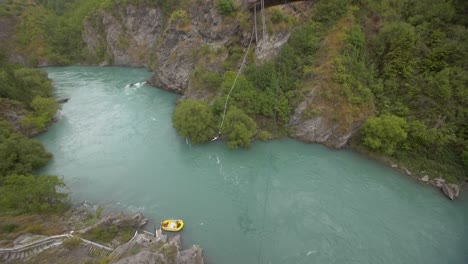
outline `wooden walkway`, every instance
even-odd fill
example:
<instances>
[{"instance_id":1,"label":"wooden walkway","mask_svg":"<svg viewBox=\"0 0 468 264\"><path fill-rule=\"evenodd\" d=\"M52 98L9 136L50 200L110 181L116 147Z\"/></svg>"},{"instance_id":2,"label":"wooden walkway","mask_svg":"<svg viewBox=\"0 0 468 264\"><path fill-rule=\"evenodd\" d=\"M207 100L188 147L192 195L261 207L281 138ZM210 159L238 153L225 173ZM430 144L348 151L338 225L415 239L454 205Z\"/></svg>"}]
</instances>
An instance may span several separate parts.
<instances>
[{"instance_id":1,"label":"wooden walkway","mask_svg":"<svg viewBox=\"0 0 468 264\"><path fill-rule=\"evenodd\" d=\"M95 255L106 256L110 254L114 249L105 246L82 238L76 237L70 234L64 234L62 235L52 236L39 240L32 242L22 246L10 248L0 248L0 262L8 261L13 260L20 260L25 259L41 252L47 249L55 246L62 245L64 240L70 238L77 238L81 240L81 245L87 248L89 252Z\"/></svg>"}]
</instances>

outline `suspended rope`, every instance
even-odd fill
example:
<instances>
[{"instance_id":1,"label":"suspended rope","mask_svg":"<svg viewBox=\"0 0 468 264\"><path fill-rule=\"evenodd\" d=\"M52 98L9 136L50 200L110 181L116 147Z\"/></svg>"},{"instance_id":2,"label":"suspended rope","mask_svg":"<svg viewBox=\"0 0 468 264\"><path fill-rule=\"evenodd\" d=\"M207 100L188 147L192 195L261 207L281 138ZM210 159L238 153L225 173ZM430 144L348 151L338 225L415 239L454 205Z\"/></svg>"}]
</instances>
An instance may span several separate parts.
<instances>
[{"instance_id":1,"label":"suspended rope","mask_svg":"<svg viewBox=\"0 0 468 264\"><path fill-rule=\"evenodd\" d=\"M262 36L263 38L261 39L265 40L266 36L266 22L265 9L265 5L264 0L261 0L261 9L262 13L261 11L262 17L262 30L263 36Z\"/></svg>"},{"instance_id":2,"label":"suspended rope","mask_svg":"<svg viewBox=\"0 0 468 264\"><path fill-rule=\"evenodd\" d=\"M254 20L255 36L255 43L258 43L257 25L257 4L255 4L254 9Z\"/></svg>"},{"instance_id":3,"label":"suspended rope","mask_svg":"<svg viewBox=\"0 0 468 264\"><path fill-rule=\"evenodd\" d=\"M247 50L244 56L238 71L231 88L230 89L225 102L223 115L221 123L219 127L219 131L217 136L212 139L212 141L217 140L221 134L221 132L225 119L227 108L228 101L230 97L230 95L234 88L236 84L238 78L242 71L242 69L244 65L252 43L255 30L253 29Z\"/></svg>"}]
</instances>

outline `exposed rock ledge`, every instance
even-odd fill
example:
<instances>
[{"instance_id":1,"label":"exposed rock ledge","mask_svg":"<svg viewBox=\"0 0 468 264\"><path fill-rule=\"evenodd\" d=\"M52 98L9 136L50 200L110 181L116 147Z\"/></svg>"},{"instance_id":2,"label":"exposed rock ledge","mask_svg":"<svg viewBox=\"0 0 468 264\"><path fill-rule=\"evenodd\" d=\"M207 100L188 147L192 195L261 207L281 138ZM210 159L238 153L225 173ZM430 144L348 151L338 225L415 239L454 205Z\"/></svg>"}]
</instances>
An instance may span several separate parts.
<instances>
[{"instance_id":1,"label":"exposed rock ledge","mask_svg":"<svg viewBox=\"0 0 468 264\"><path fill-rule=\"evenodd\" d=\"M320 143L332 148L344 148L353 135L357 132L359 128L364 122L358 120L352 124L349 130L344 131L338 127L340 127L340 122L332 122L321 115L311 118L305 117L308 105L314 100L312 95L316 92L315 90L311 92L311 98L299 104L291 118L289 125L293 130L291 136L307 143ZM330 109L326 110L330 112Z\"/></svg>"},{"instance_id":2,"label":"exposed rock ledge","mask_svg":"<svg viewBox=\"0 0 468 264\"><path fill-rule=\"evenodd\" d=\"M110 263L119 264L144 263L154 263L197 264L203 264L204 262L202 255L202 250L199 246L195 245L188 249L181 251L181 242L179 234L173 237L169 241L165 235L160 235L156 237L153 237L146 233L138 234L130 241L114 250L109 258L114 260Z\"/></svg>"},{"instance_id":3,"label":"exposed rock ledge","mask_svg":"<svg viewBox=\"0 0 468 264\"><path fill-rule=\"evenodd\" d=\"M460 186L459 186L456 184L450 184L446 183L444 179L440 178L437 178L432 181L429 182L434 186L437 187L451 200L453 200L459 197L460 193Z\"/></svg>"},{"instance_id":4,"label":"exposed rock ledge","mask_svg":"<svg viewBox=\"0 0 468 264\"><path fill-rule=\"evenodd\" d=\"M180 235L168 237L158 230L153 234L140 229L149 221L140 213L129 215L121 213L111 213L101 217L102 208L85 200L84 203L65 213L63 217L49 219L44 226L53 226L55 230L61 230L64 234L53 236L46 236L30 234L22 234L9 243L3 243L0 247L0 263L24 263L28 264L57 263L125 263L200 264L204 264L202 247L195 245L187 249L182 249ZM113 236L112 241L98 241L95 235L102 238L103 232ZM127 229L131 228L133 233L128 237ZM113 231L108 230L118 230L117 234ZM121 235L126 232L126 236Z\"/></svg>"}]
</instances>

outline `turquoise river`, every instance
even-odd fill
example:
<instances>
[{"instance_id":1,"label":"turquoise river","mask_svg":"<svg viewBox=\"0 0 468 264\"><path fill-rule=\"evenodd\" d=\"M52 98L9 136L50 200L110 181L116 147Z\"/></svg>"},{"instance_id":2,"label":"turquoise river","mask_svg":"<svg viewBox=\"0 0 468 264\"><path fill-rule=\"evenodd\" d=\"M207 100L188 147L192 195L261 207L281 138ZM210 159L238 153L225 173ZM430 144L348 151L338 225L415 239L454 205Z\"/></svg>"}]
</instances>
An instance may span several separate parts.
<instances>
[{"instance_id":1,"label":"turquoise river","mask_svg":"<svg viewBox=\"0 0 468 264\"><path fill-rule=\"evenodd\" d=\"M184 246L198 244L203 247L206 263L236 264L263 263L348 263L373 264L440 263L461 264L468 263L468 198L466 194L456 201L449 201L436 190L398 173L378 163L349 150L332 150L316 144L306 144L290 139L254 143L249 150L229 150L222 141L203 145L191 145L189 141L179 136L173 128L171 118L178 95L145 85L129 87L128 84L146 80L152 75L147 70L115 67L73 67L44 68L54 82L56 97L69 97L70 101L63 105L59 121L38 138L55 157L41 173L62 175L70 188L74 202L90 200L121 211L132 212L140 211L157 222L164 219L181 218L187 224L181 234Z\"/></svg>"}]
</instances>

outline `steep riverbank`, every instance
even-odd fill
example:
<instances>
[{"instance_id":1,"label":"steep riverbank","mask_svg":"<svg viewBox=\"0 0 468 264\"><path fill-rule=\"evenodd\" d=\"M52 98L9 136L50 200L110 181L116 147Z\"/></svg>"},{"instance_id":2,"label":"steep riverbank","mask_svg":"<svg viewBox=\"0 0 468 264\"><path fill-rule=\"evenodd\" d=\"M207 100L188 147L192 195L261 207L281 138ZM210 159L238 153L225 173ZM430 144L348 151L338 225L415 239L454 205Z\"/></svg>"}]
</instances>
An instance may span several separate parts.
<instances>
[{"instance_id":1,"label":"steep riverbank","mask_svg":"<svg viewBox=\"0 0 468 264\"><path fill-rule=\"evenodd\" d=\"M203 264L202 249L197 245L183 251L179 234L168 239L160 230L154 230L155 233L150 233L141 229L149 222L141 213L131 215L120 213L109 213L98 206L87 201L62 214L58 217L44 216L41 231L42 235L36 234L37 230L30 233L26 231L20 232L22 228L18 221L26 216L8 217L0 217L3 226L9 226L16 222L16 232L13 228L10 233L6 235L0 233L0 262L5 263L75 263L85 261L95 263L130 263L154 261L166 264L172 263ZM14 237L14 241L2 240L7 237ZM52 234L61 230L66 234ZM24 224L32 225L31 219ZM14 247L5 247L10 245Z\"/></svg>"},{"instance_id":2,"label":"steep riverbank","mask_svg":"<svg viewBox=\"0 0 468 264\"><path fill-rule=\"evenodd\" d=\"M351 142L350 147L354 150L363 155L371 159L384 164L388 167L398 172L402 175L409 177L423 184L439 190L441 194L445 195L448 199L453 200L458 198L466 191L467 187L467 182L455 184L447 182L441 177L429 177L426 171L412 171L407 168L405 161L401 161L393 159L389 157L370 152L369 150L359 145L356 145Z\"/></svg>"},{"instance_id":3,"label":"steep riverbank","mask_svg":"<svg viewBox=\"0 0 468 264\"><path fill-rule=\"evenodd\" d=\"M320 143L333 148L345 148L353 138L357 145L395 160L409 170L428 177L432 181L442 177L447 183L462 185L467 179L466 169L468 158L464 128L466 103L466 67L464 37L467 33L464 20L458 16L460 2L444 2L440 7L447 15L439 14L435 15L440 23L433 23L433 13L420 11L429 3L423 2L408 6L408 12L403 12L404 2L387 7L385 3L353 5L349 2L329 1L308 1L277 6L267 9L264 24L259 11L257 18L239 1L232 1L232 8L224 10L218 1L211 0L200 6L197 1L175 2L173 6L142 2L131 3L115 0L102 5L93 1L74 3L53 12L47 5L10 3L3 5L5 12L0 12L5 25L0 31L0 41L11 61L36 66L76 63L150 68L154 72L149 82L154 86L182 94L183 98L206 102L213 115L211 127L219 126L220 108L232 83L232 73L236 71L247 48L257 21L257 29L238 88L234 89L228 108L235 107L253 120L259 133L251 133L243 137L269 138L273 135L287 135L305 142ZM430 35L423 32L451 32L446 35ZM61 25L50 29L52 33L44 31L48 24ZM62 36L75 36L75 42ZM211 134L204 138L214 138ZM249 138L243 146L248 146Z\"/></svg>"}]
</instances>

